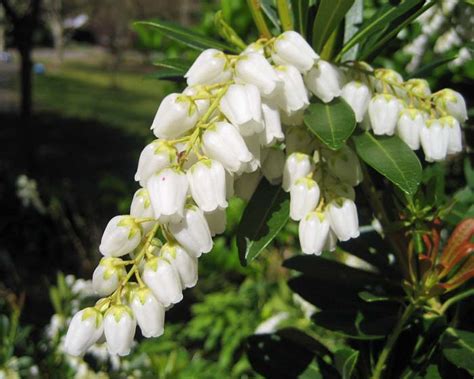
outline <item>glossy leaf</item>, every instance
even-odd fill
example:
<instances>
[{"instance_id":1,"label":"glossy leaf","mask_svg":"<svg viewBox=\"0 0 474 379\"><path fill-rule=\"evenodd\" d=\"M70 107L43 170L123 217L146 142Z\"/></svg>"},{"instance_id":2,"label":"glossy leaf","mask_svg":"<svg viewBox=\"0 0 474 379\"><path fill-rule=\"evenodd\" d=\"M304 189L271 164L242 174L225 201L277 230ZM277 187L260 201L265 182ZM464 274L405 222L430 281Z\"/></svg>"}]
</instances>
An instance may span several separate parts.
<instances>
[{"instance_id":1,"label":"glossy leaf","mask_svg":"<svg viewBox=\"0 0 474 379\"><path fill-rule=\"evenodd\" d=\"M398 187L404 192L409 195L415 194L422 179L422 167L415 153L397 136L375 136L369 132L353 137L358 155L370 166L384 176Z\"/></svg>"},{"instance_id":2,"label":"glossy leaf","mask_svg":"<svg viewBox=\"0 0 474 379\"><path fill-rule=\"evenodd\" d=\"M250 200L244 212L237 231L237 243L241 264L245 265L257 257L270 243L287 222L289 218L289 195L279 186L271 186L266 179L262 179L254 194Z\"/></svg>"},{"instance_id":3,"label":"glossy leaf","mask_svg":"<svg viewBox=\"0 0 474 379\"><path fill-rule=\"evenodd\" d=\"M271 0L260 0L260 5L264 13L270 21L275 29L275 31L277 34L281 33L281 29L280 22L278 15L274 7L274 2Z\"/></svg>"},{"instance_id":4,"label":"glossy leaf","mask_svg":"<svg viewBox=\"0 0 474 379\"><path fill-rule=\"evenodd\" d=\"M474 333L462 330L452 328L448 328L443 336L441 343L443 355L453 364L458 368L462 368L468 371L470 375L474 375Z\"/></svg>"},{"instance_id":5,"label":"glossy leaf","mask_svg":"<svg viewBox=\"0 0 474 379\"><path fill-rule=\"evenodd\" d=\"M342 379L349 379L351 378L359 356L359 352L350 348L343 348L335 351L335 366L341 376Z\"/></svg>"},{"instance_id":6,"label":"glossy leaf","mask_svg":"<svg viewBox=\"0 0 474 379\"><path fill-rule=\"evenodd\" d=\"M324 103L316 98L305 111L304 121L309 130L315 134L323 143L333 150L337 150L341 148L354 131L356 124L355 116L349 105L341 98L337 98L328 103Z\"/></svg>"},{"instance_id":7,"label":"glossy leaf","mask_svg":"<svg viewBox=\"0 0 474 379\"><path fill-rule=\"evenodd\" d=\"M299 32L302 36L306 36L307 26L308 20L308 16L309 0L292 0L292 7L293 11L294 19L295 30Z\"/></svg>"},{"instance_id":8,"label":"glossy leaf","mask_svg":"<svg viewBox=\"0 0 474 379\"><path fill-rule=\"evenodd\" d=\"M344 32L344 45L356 34L360 27L362 23L363 19L363 9L364 7L363 0L356 0L352 6L349 10L345 17ZM342 56L343 61L352 60L356 59L359 48L359 44L356 44Z\"/></svg>"}]
</instances>

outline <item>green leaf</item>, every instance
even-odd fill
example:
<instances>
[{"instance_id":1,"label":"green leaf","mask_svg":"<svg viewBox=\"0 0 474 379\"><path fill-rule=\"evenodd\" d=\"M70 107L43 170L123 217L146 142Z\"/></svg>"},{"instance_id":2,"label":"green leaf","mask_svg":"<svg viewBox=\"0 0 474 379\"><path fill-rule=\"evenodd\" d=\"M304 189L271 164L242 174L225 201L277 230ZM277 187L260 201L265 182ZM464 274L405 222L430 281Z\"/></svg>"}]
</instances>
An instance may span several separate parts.
<instances>
[{"instance_id":1,"label":"green leaf","mask_svg":"<svg viewBox=\"0 0 474 379\"><path fill-rule=\"evenodd\" d=\"M452 328L448 328L444 334L441 343L442 351L447 360L459 368L462 368L468 371L470 375L474 375L474 333L462 330Z\"/></svg>"},{"instance_id":2,"label":"green leaf","mask_svg":"<svg viewBox=\"0 0 474 379\"><path fill-rule=\"evenodd\" d=\"M344 18L346 14L354 2L354 0L321 0L318 9L313 27L313 35L312 44L315 51L319 53L323 48L329 38L339 24Z\"/></svg>"},{"instance_id":3,"label":"green leaf","mask_svg":"<svg viewBox=\"0 0 474 379\"><path fill-rule=\"evenodd\" d=\"M271 186L266 179L262 179L254 194L245 209L237 231L237 245L239 253L239 257L242 265L246 265L258 256L270 243L287 222L289 218L289 195L279 186Z\"/></svg>"},{"instance_id":4,"label":"green leaf","mask_svg":"<svg viewBox=\"0 0 474 379\"><path fill-rule=\"evenodd\" d=\"M377 302L390 301L391 299L387 296L382 296L376 295L368 291L362 291L360 292L359 293L359 297L366 302L370 303L373 302Z\"/></svg>"},{"instance_id":5,"label":"green leaf","mask_svg":"<svg viewBox=\"0 0 474 379\"><path fill-rule=\"evenodd\" d=\"M363 0L356 0L348 12L345 17L344 32L344 45L358 32L359 28L363 21L363 11L364 7ZM359 44L357 44L346 52L343 57L342 57L344 61L356 59L359 48Z\"/></svg>"},{"instance_id":6,"label":"green leaf","mask_svg":"<svg viewBox=\"0 0 474 379\"><path fill-rule=\"evenodd\" d=\"M305 111L304 120L307 127L326 145L333 150L341 148L354 131L356 124L354 113L348 104L341 98L337 98L329 103L324 103L316 98Z\"/></svg>"},{"instance_id":7,"label":"green leaf","mask_svg":"<svg viewBox=\"0 0 474 379\"><path fill-rule=\"evenodd\" d=\"M357 153L366 163L392 182L404 192L409 195L415 194L422 179L422 167L415 153L397 136L380 136L376 137L368 132L353 137Z\"/></svg>"},{"instance_id":8,"label":"green leaf","mask_svg":"<svg viewBox=\"0 0 474 379\"><path fill-rule=\"evenodd\" d=\"M167 37L190 47L197 50L203 50L211 48L232 52L237 52L235 49L223 43L198 33L195 31L182 27L170 22L158 20L160 21L142 21L135 23L138 25L145 25L156 29L160 33Z\"/></svg>"},{"instance_id":9,"label":"green leaf","mask_svg":"<svg viewBox=\"0 0 474 379\"><path fill-rule=\"evenodd\" d=\"M341 376L342 379L349 379L351 378L359 356L359 352L348 347L337 350L335 353L335 366Z\"/></svg>"},{"instance_id":10,"label":"green leaf","mask_svg":"<svg viewBox=\"0 0 474 379\"><path fill-rule=\"evenodd\" d=\"M185 80L183 76L184 74L182 70L171 69L163 68L156 72L148 75L146 77L153 79L163 80L167 80L176 82L180 82Z\"/></svg>"},{"instance_id":11,"label":"green leaf","mask_svg":"<svg viewBox=\"0 0 474 379\"><path fill-rule=\"evenodd\" d=\"M425 65L419 68L415 71L410 74L408 78L408 79L412 78L416 78L429 76L432 72L433 70L446 64L450 62L458 57L458 54L451 54L451 55L436 59Z\"/></svg>"},{"instance_id":12,"label":"green leaf","mask_svg":"<svg viewBox=\"0 0 474 379\"><path fill-rule=\"evenodd\" d=\"M260 5L264 13L268 18L273 25L275 29L276 34L280 34L281 30L280 21L276 11L273 6L274 3L273 0L261 0Z\"/></svg>"},{"instance_id":13,"label":"green leaf","mask_svg":"<svg viewBox=\"0 0 474 379\"><path fill-rule=\"evenodd\" d=\"M157 61L153 63L155 66L164 68L171 69L178 71L183 72L183 75L188 71L192 64L192 62L179 58L169 58L163 60Z\"/></svg>"},{"instance_id":14,"label":"green leaf","mask_svg":"<svg viewBox=\"0 0 474 379\"><path fill-rule=\"evenodd\" d=\"M414 379L442 379L442 378L436 365L430 365L426 370L426 372L425 373L421 375L417 375Z\"/></svg>"},{"instance_id":15,"label":"green leaf","mask_svg":"<svg viewBox=\"0 0 474 379\"><path fill-rule=\"evenodd\" d=\"M299 32L302 36L306 36L308 17L309 0L292 0L292 5L294 17L295 30Z\"/></svg>"}]
</instances>

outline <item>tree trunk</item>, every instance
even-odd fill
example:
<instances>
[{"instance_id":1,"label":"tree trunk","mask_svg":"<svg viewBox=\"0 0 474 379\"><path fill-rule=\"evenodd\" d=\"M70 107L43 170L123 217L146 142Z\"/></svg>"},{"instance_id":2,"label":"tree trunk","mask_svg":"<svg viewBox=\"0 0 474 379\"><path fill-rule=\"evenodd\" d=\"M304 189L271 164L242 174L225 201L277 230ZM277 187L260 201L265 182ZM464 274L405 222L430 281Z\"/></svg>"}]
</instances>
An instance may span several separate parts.
<instances>
[{"instance_id":1,"label":"tree trunk","mask_svg":"<svg viewBox=\"0 0 474 379\"><path fill-rule=\"evenodd\" d=\"M61 23L61 20L50 20L50 24L55 52L56 60L58 64L62 63L64 58L64 48L65 44L64 29Z\"/></svg>"}]
</instances>

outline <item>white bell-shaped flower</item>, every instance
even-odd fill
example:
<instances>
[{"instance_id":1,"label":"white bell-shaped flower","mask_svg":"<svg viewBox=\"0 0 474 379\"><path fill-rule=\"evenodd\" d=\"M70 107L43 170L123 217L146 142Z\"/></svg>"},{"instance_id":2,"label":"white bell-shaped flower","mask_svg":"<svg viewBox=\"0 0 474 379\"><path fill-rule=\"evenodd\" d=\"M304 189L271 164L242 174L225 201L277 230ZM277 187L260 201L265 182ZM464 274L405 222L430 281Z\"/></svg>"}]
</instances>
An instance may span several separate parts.
<instances>
[{"instance_id":1,"label":"white bell-shaped flower","mask_svg":"<svg viewBox=\"0 0 474 379\"><path fill-rule=\"evenodd\" d=\"M446 157L448 149L449 137L449 127L443 123L441 119L430 119L425 122L420 132L420 140L425 156L426 161L431 162L444 160Z\"/></svg>"},{"instance_id":2,"label":"white bell-shaped flower","mask_svg":"<svg viewBox=\"0 0 474 379\"><path fill-rule=\"evenodd\" d=\"M314 151L315 146L315 142L314 136L309 133L306 127L299 127L295 126L287 129L285 142L286 148L285 148L287 155L297 152L301 153L310 154Z\"/></svg>"},{"instance_id":3,"label":"white bell-shaped flower","mask_svg":"<svg viewBox=\"0 0 474 379\"><path fill-rule=\"evenodd\" d=\"M193 100L197 108L197 111L200 117L204 115L209 108L210 104L210 99L206 98L198 98L200 99ZM201 91L199 90L199 86L195 87L187 87L183 92L183 94L191 98L201 95ZM208 92L204 92L205 96L206 95L210 94Z\"/></svg>"},{"instance_id":4,"label":"white bell-shaped flower","mask_svg":"<svg viewBox=\"0 0 474 379\"><path fill-rule=\"evenodd\" d=\"M90 307L91 308L86 308L76 313L71 320L64 342L64 350L68 355L79 356L85 353L88 348L89 348L97 342L103 334L103 316L97 309Z\"/></svg>"},{"instance_id":5,"label":"white bell-shaped flower","mask_svg":"<svg viewBox=\"0 0 474 379\"><path fill-rule=\"evenodd\" d=\"M389 94L377 94L369 101L368 112L372 129L375 135L393 135L397 124L402 106L400 100L394 96Z\"/></svg>"},{"instance_id":6,"label":"white bell-shaped flower","mask_svg":"<svg viewBox=\"0 0 474 379\"><path fill-rule=\"evenodd\" d=\"M175 138L185 133L196 125L199 116L196 105L190 97L182 94L173 93L166 96L162 101L158 109L152 124L151 128L156 137L166 139L170 139Z\"/></svg>"},{"instance_id":7,"label":"white bell-shaped flower","mask_svg":"<svg viewBox=\"0 0 474 379\"><path fill-rule=\"evenodd\" d=\"M278 66L275 70L276 74L283 84L282 90L278 92L277 96L275 98L278 105L286 114L291 115L292 113L300 111L306 108L309 104L308 94L304 84L303 79L299 71L294 66Z\"/></svg>"},{"instance_id":8,"label":"white bell-shaped flower","mask_svg":"<svg viewBox=\"0 0 474 379\"><path fill-rule=\"evenodd\" d=\"M235 180L234 186L235 190L235 196L236 196L245 201L249 201L250 200L259 184L262 177L262 174L260 170L257 170L251 173L245 173Z\"/></svg>"},{"instance_id":9,"label":"white bell-shaped flower","mask_svg":"<svg viewBox=\"0 0 474 379\"><path fill-rule=\"evenodd\" d=\"M159 303L149 288L140 288L132 292L130 304L131 308L139 326L143 336L147 338L158 337L162 335L164 331L165 309L163 305Z\"/></svg>"},{"instance_id":10,"label":"white bell-shaped flower","mask_svg":"<svg viewBox=\"0 0 474 379\"><path fill-rule=\"evenodd\" d=\"M120 280L126 276L126 270L122 264L122 260L118 258L112 257L103 257L94 271L92 279L92 285L95 292L100 296L107 296L114 292L118 287Z\"/></svg>"},{"instance_id":11,"label":"white bell-shaped flower","mask_svg":"<svg viewBox=\"0 0 474 379\"><path fill-rule=\"evenodd\" d=\"M138 224L135 222L133 217L127 216L115 216L108 223L104 231L99 248L100 252L105 256L120 257L133 251L137 247L141 240L141 230Z\"/></svg>"},{"instance_id":12,"label":"white bell-shaped flower","mask_svg":"<svg viewBox=\"0 0 474 379\"><path fill-rule=\"evenodd\" d=\"M191 288L196 285L198 278L198 262L197 257L193 254L188 254L180 245L173 243L174 244L167 243L161 248L160 255L172 264L179 276L181 283L183 289L187 288Z\"/></svg>"},{"instance_id":13,"label":"white bell-shaped flower","mask_svg":"<svg viewBox=\"0 0 474 379\"><path fill-rule=\"evenodd\" d=\"M210 158L221 162L225 169L231 172L241 172L245 164L251 161L253 157L246 145L244 140L236 128L231 124L227 122L217 122L206 130L203 135L202 140L204 150L207 156Z\"/></svg>"},{"instance_id":14,"label":"white bell-shaped flower","mask_svg":"<svg viewBox=\"0 0 474 379\"><path fill-rule=\"evenodd\" d=\"M157 300L165 307L169 307L170 305L179 303L183 298L181 280L180 282L179 274L174 267L168 260L161 257L155 257L146 262L142 276L144 282L150 289Z\"/></svg>"},{"instance_id":15,"label":"white bell-shaped flower","mask_svg":"<svg viewBox=\"0 0 474 379\"><path fill-rule=\"evenodd\" d=\"M260 144L263 146L270 146L284 139L284 134L283 134L280 116L280 113L276 105L274 105L268 102L264 102L262 105L262 111L264 123L264 130L259 134L260 140Z\"/></svg>"},{"instance_id":16,"label":"white bell-shaped flower","mask_svg":"<svg viewBox=\"0 0 474 379\"><path fill-rule=\"evenodd\" d=\"M177 153L176 149L163 140L155 140L143 149L140 155L137 171L135 175L135 181L139 181L141 186L145 187L148 180L153 174L158 172L165 168L177 163Z\"/></svg>"},{"instance_id":17,"label":"white bell-shaped flower","mask_svg":"<svg viewBox=\"0 0 474 379\"><path fill-rule=\"evenodd\" d=\"M273 45L273 49L272 58L275 63L279 65L291 65L297 68L303 74L310 70L319 57L303 37L298 33L294 31L286 31L277 37Z\"/></svg>"},{"instance_id":18,"label":"white bell-shaped flower","mask_svg":"<svg viewBox=\"0 0 474 379\"><path fill-rule=\"evenodd\" d=\"M211 212L204 213L207 222L212 236L213 237L216 235L224 233L226 229L227 216L226 215L226 210L222 208L219 208Z\"/></svg>"},{"instance_id":19,"label":"white bell-shaped flower","mask_svg":"<svg viewBox=\"0 0 474 379\"><path fill-rule=\"evenodd\" d=\"M459 93L451 89L444 89L433 94L433 98L437 107L442 110L445 111L455 118L461 123L467 120L467 109L465 101L463 96Z\"/></svg>"},{"instance_id":20,"label":"white bell-shaped flower","mask_svg":"<svg viewBox=\"0 0 474 379\"><path fill-rule=\"evenodd\" d=\"M325 246L330 230L330 226L328 221L324 214L316 211L306 214L299 223L299 239L301 248L303 253L320 255L323 250L325 250Z\"/></svg>"},{"instance_id":21,"label":"white bell-shaped flower","mask_svg":"<svg viewBox=\"0 0 474 379\"><path fill-rule=\"evenodd\" d=\"M352 149L345 145L342 148L335 152L327 150L325 152L325 157L327 161L329 170L334 175L342 181L352 186L357 186L362 181L363 177L362 171L358 157Z\"/></svg>"},{"instance_id":22,"label":"white bell-shaped flower","mask_svg":"<svg viewBox=\"0 0 474 379\"><path fill-rule=\"evenodd\" d=\"M135 192L134 196L132 200L130 211L130 215L135 218L140 219L155 219L154 213L148 191L144 187ZM140 222L140 224L144 233L145 234L152 229L155 224L155 221L148 221L144 222Z\"/></svg>"},{"instance_id":23,"label":"white bell-shaped flower","mask_svg":"<svg viewBox=\"0 0 474 379\"><path fill-rule=\"evenodd\" d=\"M181 170L173 168L167 168L152 176L148 181L147 188L151 201L155 216L162 223L179 221L183 216L184 206L188 189L188 181L186 176Z\"/></svg>"},{"instance_id":24,"label":"white bell-shaped flower","mask_svg":"<svg viewBox=\"0 0 474 379\"><path fill-rule=\"evenodd\" d=\"M443 124L449 131L448 143L447 152L448 155L456 154L462 151L463 147L462 146L462 133L460 125L457 119L452 116L445 116L440 120Z\"/></svg>"},{"instance_id":25,"label":"white bell-shaped flower","mask_svg":"<svg viewBox=\"0 0 474 379\"><path fill-rule=\"evenodd\" d=\"M185 75L188 85L205 84L210 84L224 82L231 78L231 73L226 56L223 52L215 49L207 49L202 52L194 62Z\"/></svg>"},{"instance_id":26,"label":"white bell-shaped flower","mask_svg":"<svg viewBox=\"0 0 474 379\"><path fill-rule=\"evenodd\" d=\"M260 140L258 135L253 135L244 138L244 140L248 149L252 155L252 159L248 162L247 162L243 168L243 171L249 173L255 171L261 167L261 149Z\"/></svg>"},{"instance_id":27,"label":"white bell-shaped flower","mask_svg":"<svg viewBox=\"0 0 474 379\"><path fill-rule=\"evenodd\" d=\"M371 92L368 86L362 82L356 81L352 81L343 86L341 93L341 97L350 105L354 113L357 122L362 122L363 119L368 107L371 97Z\"/></svg>"},{"instance_id":28,"label":"white bell-shaped flower","mask_svg":"<svg viewBox=\"0 0 474 379\"><path fill-rule=\"evenodd\" d=\"M290 189L290 218L296 221L302 220L304 216L315 209L320 199L320 190L318 184L312 179L304 177L297 179Z\"/></svg>"},{"instance_id":29,"label":"white bell-shaped flower","mask_svg":"<svg viewBox=\"0 0 474 379\"><path fill-rule=\"evenodd\" d=\"M359 225L356 205L351 199L339 199L329 203L326 210L329 220L332 229L340 241L346 241L352 238L357 238L359 235Z\"/></svg>"},{"instance_id":30,"label":"white bell-shaped flower","mask_svg":"<svg viewBox=\"0 0 474 379\"><path fill-rule=\"evenodd\" d=\"M104 319L104 333L107 344L108 352L113 355L125 356L129 354L130 352L134 337L136 328L136 320L129 306L122 305L113 305L106 311Z\"/></svg>"},{"instance_id":31,"label":"white bell-shaped flower","mask_svg":"<svg viewBox=\"0 0 474 379\"><path fill-rule=\"evenodd\" d=\"M251 53L247 54L244 54L239 57L235 67L236 81L255 85L259 90L262 97L271 97L280 89L281 84L273 68L263 55L256 53Z\"/></svg>"},{"instance_id":32,"label":"white bell-shaped flower","mask_svg":"<svg viewBox=\"0 0 474 379\"><path fill-rule=\"evenodd\" d=\"M220 102L220 110L231 123L238 128L242 136L248 136L261 132L264 128L262 117L261 103L261 99L259 91L255 85L249 84L233 84L228 89L226 93L222 98Z\"/></svg>"},{"instance_id":33,"label":"white bell-shaped flower","mask_svg":"<svg viewBox=\"0 0 474 379\"><path fill-rule=\"evenodd\" d=\"M307 87L311 92L325 103L329 102L335 98L340 96L343 83L343 76L340 70L335 65L323 60L319 60L309 72L305 76L305 82Z\"/></svg>"},{"instance_id":34,"label":"white bell-shaped flower","mask_svg":"<svg viewBox=\"0 0 474 379\"><path fill-rule=\"evenodd\" d=\"M283 151L279 149L275 148L270 148L267 153L262 165L262 170L263 176L273 185L281 184L285 162L285 155Z\"/></svg>"},{"instance_id":35,"label":"white bell-shaped flower","mask_svg":"<svg viewBox=\"0 0 474 379\"><path fill-rule=\"evenodd\" d=\"M311 160L310 156L302 153L291 153L286 160L283 172L283 181L282 186L285 191L289 192L292 185L300 178L306 177L309 174L314 170L314 166Z\"/></svg>"},{"instance_id":36,"label":"white bell-shaped flower","mask_svg":"<svg viewBox=\"0 0 474 379\"><path fill-rule=\"evenodd\" d=\"M225 170L221 163L215 160L206 159L202 159L195 164L188 170L187 174L191 192L193 198L196 203L203 211L208 212L214 211L218 208L225 208L229 205L226 200L226 183Z\"/></svg>"},{"instance_id":37,"label":"white bell-shaped flower","mask_svg":"<svg viewBox=\"0 0 474 379\"><path fill-rule=\"evenodd\" d=\"M422 128L425 123L425 119L423 113L419 110L415 108L405 108L401 111L397 126L397 135L413 150L419 149L420 145L420 132Z\"/></svg>"},{"instance_id":38,"label":"white bell-shaped flower","mask_svg":"<svg viewBox=\"0 0 474 379\"><path fill-rule=\"evenodd\" d=\"M208 225L202 211L195 206L186 206L183 219L176 223L169 223L169 230L174 237L178 242L188 253L193 254L198 257L203 253L207 253L212 250L213 243Z\"/></svg>"}]
</instances>

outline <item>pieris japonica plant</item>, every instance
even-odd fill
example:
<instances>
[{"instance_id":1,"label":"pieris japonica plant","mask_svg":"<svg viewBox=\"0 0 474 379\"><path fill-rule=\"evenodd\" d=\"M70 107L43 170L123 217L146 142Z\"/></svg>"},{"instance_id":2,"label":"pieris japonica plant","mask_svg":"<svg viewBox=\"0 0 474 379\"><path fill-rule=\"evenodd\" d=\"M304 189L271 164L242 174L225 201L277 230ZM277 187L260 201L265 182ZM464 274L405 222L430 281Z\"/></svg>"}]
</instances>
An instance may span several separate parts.
<instances>
[{"instance_id":1,"label":"pieris japonica plant","mask_svg":"<svg viewBox=\"0 0 474 379\"><path fill-rule=\"evenodd\" d=\"M400 377L437 369L433 349L441 349L446 338L461 347L464 333L449 326L448 307L473 292L459 292L450 298L451 291L458 289L474 274L471 237L474 231L473 219L462 221L448 241L440 237L448 207L437 207L422 195L422 165L454 159L463 151L462 125L468 120L464 96L450 88L434 89L422 78L404 79L399 72L372 64L375 56L408 22L428 9L435 2L405 1L377 15L369 23L353 20L363 3L358 1L276 1L275 8L267 2L249 0L249 7L261 36L254 41L244 42L220 14L216 14L216 26L225 43L159 22L141 22L200 51L193 62L160 62L169 69L157 74L162 77L181 77L187 87L162 99L150 127L156 139L142 150L135 178L140 188L134 194L129 214L114 216L105 228L99 250L103 256L93 275L93 286L100 298L94 306L81 310L72 318L64 346L68 353L79 356L103 337L111 354L128 355L138 327L145 338L159 337L163 333L166 311L184 298L186 289L197 285L199 257L212 251L213 237L225 231L228 200L235 195L249 201L236 236L241 262L246 265L264 251L288 221L298 223L299 247L294 245L295 256L285 262L285 266L303 274L289 281L292 289L319 309L312 321L345 337L347 345L337 351L330 350L298 332L277 334L274 340L258 335L248 340L248 357L256 370L265 375L297 376L309 367L327 377L339 372L342 377ZM410 343L410 357L392 373L397 344L411 333L419 333ZM422 337L420 321L444 318L445 328L430 342ZM374 218L379 226L369 237L362 235L359 221ZM359 264L352 268L339 261L341 250L359 257ZM473 365L448 352L445 356L450 363L472 372ZM286 350L289 361L273 361L276 347ZM269 28L265 14L270 16L273 27Z\"/></svg>"}]
</instances>

